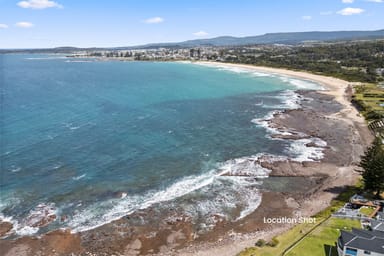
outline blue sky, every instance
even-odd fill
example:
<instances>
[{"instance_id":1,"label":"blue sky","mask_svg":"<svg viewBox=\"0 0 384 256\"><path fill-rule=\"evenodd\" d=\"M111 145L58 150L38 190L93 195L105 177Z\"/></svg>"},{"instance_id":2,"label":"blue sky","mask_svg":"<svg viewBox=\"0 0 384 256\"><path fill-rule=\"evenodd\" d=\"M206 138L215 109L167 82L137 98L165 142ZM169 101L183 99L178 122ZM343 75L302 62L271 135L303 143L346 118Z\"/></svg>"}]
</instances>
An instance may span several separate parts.
<instances>
[{"instance_id":1,"label":"blue sky","mask_svg":"<svg viewBox=\"0 0 384 256\"><path fill-rule=\"evenodd\" d=\"M275 32L318 31L349 30L375 30L384 28L384 0L15 0L0 0L0 48L38 48L63 46L94 47L126 46L160 42L171 42L228 35L235 36L247 36Z\"/></svg>"}]
</instances>

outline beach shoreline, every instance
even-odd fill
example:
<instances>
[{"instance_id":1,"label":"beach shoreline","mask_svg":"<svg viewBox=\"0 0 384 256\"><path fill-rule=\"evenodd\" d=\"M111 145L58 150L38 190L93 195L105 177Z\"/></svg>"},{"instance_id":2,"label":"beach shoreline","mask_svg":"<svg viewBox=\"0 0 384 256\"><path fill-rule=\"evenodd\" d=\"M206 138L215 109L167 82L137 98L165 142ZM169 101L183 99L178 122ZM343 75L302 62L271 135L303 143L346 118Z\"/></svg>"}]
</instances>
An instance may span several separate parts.
<instances>
[{"instance_id":1,"label":"beach shoreline","mask_svg":"<svg viewBox=\"0 0 384 256\"><path fill-rule=\"evenodd\" d=\"M197 238L187 220L182 219L170 224L165 225L163 233L154 239L139 232L152 233L151 229L141 228L132 231L130 236L123 239L118 238L116 230L123 230L125 224L123 219L105 225L97 229L72 235L67 232L55 231L39 239L31 238L23 238L13 241L0 240L0 246L5 249L3 255L11 255L18 248L27 252L35 253L42 243L47 250L63 251L67 252L74 242L75 255L89 251L94 252L107 245L113 250L123 252L123 255L151 254L156 255L232 255L236 254L246 247L253 246L258 239L262 238L267 240L280 233L290 228L293 224L277 225L263 225L262 221L263 217L297 217L297 211L302 216L309 217L326 208L337 194L329 188L341 189L345 186L352 185L357 181L358 175L354 170L361 154L372 138L363 119L349 101L347 95L347 89L350 83L336 78L328 77L297 71L239 64L233 64L210 62L196 62L200 64L216 67L238 68L251 71L290 77L314 82L324 86L325 90L317 91L313 93L299 92L304 97L312 98L316 103L304 102L301 109L291 110L276 114L273 119L269 120L270 124L280 129L296 130L314 137L319 137L328 143L324 151L326 156L319 162L309 162L303 163L285 160L275 162L271 164L263 163L265 167L271 170L270 177L303 177L317 186L309 193L288 194L284 192L263 192L263 200L255 212L236 223L227 223L218 221L218 227L213 231L212 238L208 235ZM57 248L57 236L67 242L66 248ZM330 109L320 106L332 104L336 102L341 106ZM142 217L139 212L130 219ZM344 148L346 154L338 154ZM314 129L313 124L323 129ZM335 128L333 133L326 131ZM94 255L108 255L107 251L103 254Z\"/></svg>"},{"instance_id":2,"label":"beach shoreline","mask_svg":"<svg viewBox=\"0 0 384 256\"><path fill-rule=\"evenodd\" d=\"M324 76L305 72L284 69L240 64L203 62L196 63L213 67L226 68L238 68L250 71L285 76L311 81L319 84L323 86L325 90L317 90L316 93L329 96L342 106L340 110L335 113L327 114L321 117L345 123L353 129L353 133L356 137L352 139L350 152L351 158L349 162L333 163L328 163L327 155L317 163L307 163L305 167L297 163L278 162L273 165L263 166L272 170L270 176L287 176L296 175L301 176L316 175L320 174L329 175L323 184L310 197L300 202L299 207L302 216L312 216L329 206L331 202L337 195L328 191L332 188L339 188L335 190L341 192L344 186L353 186L357 182L359 175L354 171L358 162L360 157L373 138L367 127L365 120L354 107L349 100L350 87L352 83L337 78ZM244 238L240 236L236 239L229 239L225 242L210 246L204 245L198 249L186 250L178 255L235 255L245 248L254 246L258 239L263 239L267 240L290 229L294 225L278 225L270 230L253 234ZM303 115L300 110L293 110L286 113L280 113L274 116L272 122L275 127L280 128L287 126L286 128L292 129L292 123L288 124L285 122L289 113L295 112ZM302 131L302 127L295 127ZM320 134L311 134L315 136ZM294 117L293 120L298 121Z\"/></svg>"}]
</instances>

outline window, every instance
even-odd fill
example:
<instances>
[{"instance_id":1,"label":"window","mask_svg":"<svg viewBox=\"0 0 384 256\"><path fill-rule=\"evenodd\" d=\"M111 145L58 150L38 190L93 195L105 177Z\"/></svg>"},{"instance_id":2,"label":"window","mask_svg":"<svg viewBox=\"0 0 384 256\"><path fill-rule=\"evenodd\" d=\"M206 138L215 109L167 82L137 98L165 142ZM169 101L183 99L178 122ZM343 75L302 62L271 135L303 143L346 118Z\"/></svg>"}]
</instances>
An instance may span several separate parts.
<instances>
[{"instance_id":1,"label":"window","mask_svg":"<svg viewBox=\"0 0 384 256\"><path fill-rule=\"evenodd\" d=\"M348 248L347 246L346 251L346 256L356 256L357 254L357 250L356 249Z\"/></svg>"},{"instance_id":2,"label":"window","mask_svg":"<svg viewBox=\"0 0 384 256\"><path fill-rule=\"evenodd\" d=\"M364 251L364 254L370 255L372 253L369 251Z\"/></svg>"}]
</instances>

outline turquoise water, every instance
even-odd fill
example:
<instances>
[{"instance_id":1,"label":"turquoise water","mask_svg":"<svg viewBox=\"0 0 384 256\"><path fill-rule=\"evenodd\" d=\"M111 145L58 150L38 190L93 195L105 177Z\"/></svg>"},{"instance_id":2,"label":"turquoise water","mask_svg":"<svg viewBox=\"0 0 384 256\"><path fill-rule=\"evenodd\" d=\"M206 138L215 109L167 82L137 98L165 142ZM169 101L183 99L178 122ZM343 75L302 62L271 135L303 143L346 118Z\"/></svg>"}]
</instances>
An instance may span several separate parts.
<instances>
[{"instance_id":1,"label":"turquoise water","mask_svg":"<svg viewBox=\"0 0 384 256\"><path fill-rule=\"evenodd\" d=\"M235 69L228 69L185 63L173 63L94 61L67 58L56 55L0 55L2 65L1 84L1 201L0 208L3 219L12 217L20 234L39 232L38 228L30 228L30 216L45 207L59 216L66 216L66 222L55 221L45 228L69 227L77 231L89 229L158 202L182 202L187 213L199 212L204 215L213 211L227 213L238 207L243 209L243 214L256 207L260 201L257 184L246 180L219 176L220 171L237 166L252 172L257 176L267 176L267 171L243 158L263 154L298 156L299 152L287 151L292 142L270 139L265 128L251 121L257 118L262 118L272 111L291 107L295 104L296 96L291 90L316 88L314 84L304 81ZM233 192L226 197L215 195L215 191L224 189ZM198 198L191 203L183 201L185 197ZM223 203L212 204L216 199ZM231 216L235 219L242 216Z\"/></svg>"}]
</instances>

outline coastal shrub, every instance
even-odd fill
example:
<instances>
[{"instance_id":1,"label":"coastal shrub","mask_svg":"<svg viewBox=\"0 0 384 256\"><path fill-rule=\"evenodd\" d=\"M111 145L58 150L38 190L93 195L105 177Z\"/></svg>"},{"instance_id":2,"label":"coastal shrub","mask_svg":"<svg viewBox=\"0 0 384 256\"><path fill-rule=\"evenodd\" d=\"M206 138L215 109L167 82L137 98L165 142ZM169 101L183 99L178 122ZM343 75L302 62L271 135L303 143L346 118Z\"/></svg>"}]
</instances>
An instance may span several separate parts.
<instances>
[{"instance_id":1,"label":"coastal shrub","mask_svg":"<svg viewBox=\"0 0 384 256\"><path fill-rule=\"evenodd\" d=\"M255 246L260 247L261 247L265 246L267 242L265 240L261 239L259 239L255 244Z\"/></svg>"},{"instance_id":2,"label":"coastal shrub","mask_svg":"<svg viewBox=\"0 0 384 256\"><path fill-rule=\"evenodd\" d=\"M279 242L277 238L272 238L272 240L266 244L271 247L276 247L279 243Z\"/></svg>"},{"instance_id":3,"label":"coastal shrub","mask_svg":"<svg viewBox=\"0 0 384 256\"><path fill-rule=\"evenodd\" d=\"M371 111L367 113L366 116L369 119L377 120L382 118L384 117L383 114L379 113L376 111Z\"/></svg>"},{"instance_id":4,"label":"coastal shrub","mask_svg":"<svg viewBox=\"0 0 384 256\"><path fill-rule=\"evenodd\" d=\"M365 111L366 109L365 105L363 100L359 99L356 99L354 96L353 99L351 101L354 106L360 111Z\"/></svg>"},{"instance_id":5,"label":"coastal shrub","mask_svg":"<svg viewBox=\"0 0 384 256\"><path fill-rule=\"evenodd\" d=\"M371 146L367 148L364 155L361 156L361 160L358 166L363 169L357 171L362 174L364 185L364 190L369 191L375 192L375 197L380 198L381 192L384 191L384 182L383 184L384 176L384 152L382 142L380 138L375 138L375 139Z\"/></svg>"}]
</instances>

